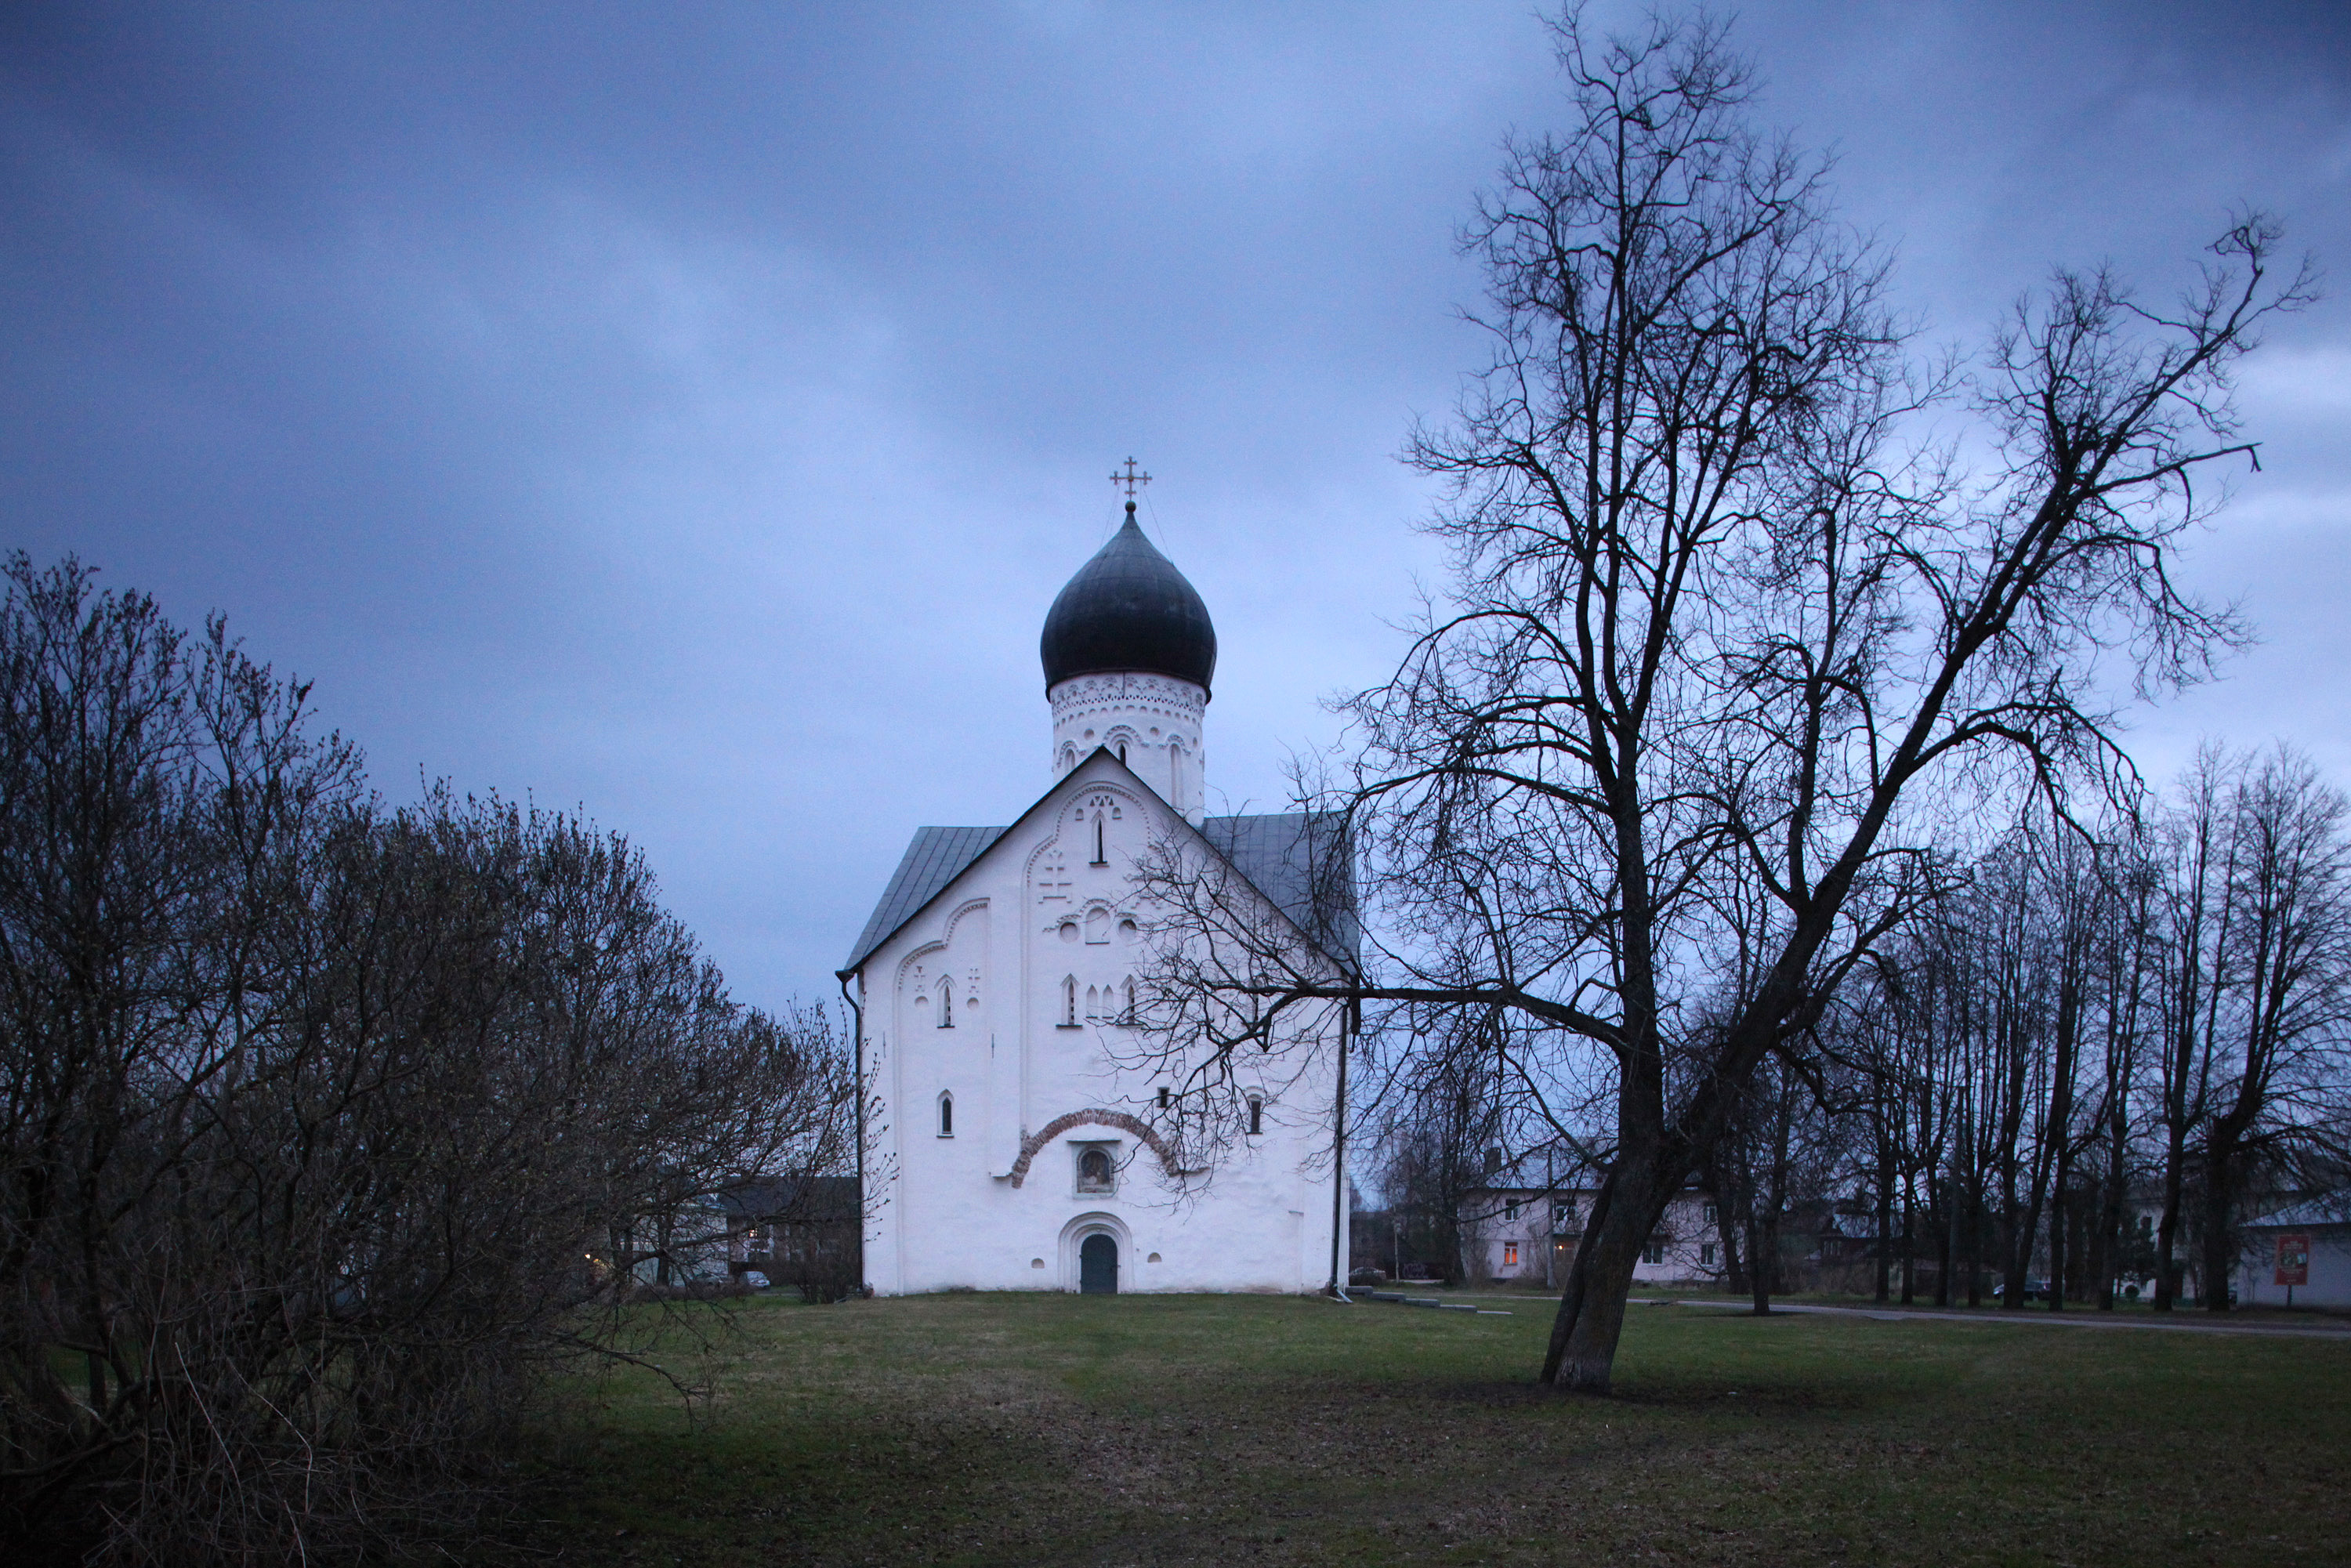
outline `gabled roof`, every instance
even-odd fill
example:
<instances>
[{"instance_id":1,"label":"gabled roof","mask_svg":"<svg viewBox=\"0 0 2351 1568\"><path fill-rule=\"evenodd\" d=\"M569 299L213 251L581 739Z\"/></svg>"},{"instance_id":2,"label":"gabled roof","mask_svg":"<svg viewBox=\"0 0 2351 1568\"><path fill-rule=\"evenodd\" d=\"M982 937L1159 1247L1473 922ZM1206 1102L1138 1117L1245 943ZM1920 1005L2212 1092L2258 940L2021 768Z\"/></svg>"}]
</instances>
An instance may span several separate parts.
<instances>
[{"instance_id":1,"label":"gabled roof","mask_svg":"<svg viewBox=\"0 0 2351 1568\"><path fill-rule=\"evenodd\" d=\"M918 828L898 867L856 942L842 972L852 971L958 876L1008 830L1001 827L925 827Z\"/></svg>"},{"instance_id":2,"label":"gabled roof","mask_svg":"<svg viewBox=\"0 0 2351 1568\"><path fill-rule=\"evenodd\" d=\"M1343 815L1328 812L1244 815L1204 819L1199 831L1204 838L1318 947L1353 971L1359 961L1360 936L1352 855L1347 852Z\"/></svg>"},{"instance_id":3,"label":"gabled roof","mask_svg":"<svg viewBox=\"0 0 2351 1568\"><path fill-rule=\"evenodd\" d=\"M2305 1200L2261 1218L2241 1222L2249 1228L2317 1228L2345 1225L2351 1218L2351 1195L2337 1194Z\"/></svg>"},{"instance_id":4,"label":"gabled roof","mask_svg":"<svg viewBox=\"0 0 2351 1568\"><path fill-rule=\"evenodd\" d=\"M1336 813L1289 813L1207 818L1197 830L1203 838L1327 956L1352 968L1358 963L1360 936L1352 858L1345 849L1342 818ZM1007 827L919 827L840 973L844 979L943 892L1008 831ZM1073 769L1021 815L1023 821L1050 800L1079 769ZM1146 790L1150 788L1103 747L1094 752Z\"/></svg>"}]
</instances>

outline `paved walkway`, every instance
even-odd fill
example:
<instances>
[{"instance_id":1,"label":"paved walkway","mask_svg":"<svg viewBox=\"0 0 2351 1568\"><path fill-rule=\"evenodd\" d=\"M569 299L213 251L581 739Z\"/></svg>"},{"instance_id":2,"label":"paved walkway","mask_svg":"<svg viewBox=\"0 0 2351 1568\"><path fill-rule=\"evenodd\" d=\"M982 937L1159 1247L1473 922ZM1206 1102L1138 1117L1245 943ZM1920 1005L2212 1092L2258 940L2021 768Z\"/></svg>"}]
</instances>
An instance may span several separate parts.
<instances>
[{"instance_id":1,"label":"paved walkway","mask_svg":"<svg viewBox=\"0 0 2351 1568\"><path fill-rule=\"evenodd\" d=\"M1847 1307L1774 1302L1771 1312L1863 1318L1886 1322L1917 1319L1957 1322L2061 1326L2095 1329L2141 1330L2351 1341L2351 1324L2314 1323L2308 1326L2264 1322L2200 1320L2202 1314L2127 1315L2085 1310L2056 1312L2042 1310L1966 1312L1891 1307ZM1647 1304L1666 1304L1750 1312L1752 1305L1740 1301L1677 1298L1634 1298Z\"/></svg>"},{"instance_id":2,"label":"paved walkway","mask_svg":"<svg viewBox=\"0 0 2351 1568\"><path fill-rule=\"evenodd\" d=\"M1774 1301L1772 1313L1805 1313L1895 1322L1913 1318L1944 1322L2233 1334L2351 1341L2351 1321L2318 1319L2304 1324L2237 1319L2210 1320L2190 1305L2173 1314L2106 1313L2083 1307L2054 1313L2044 1309L1962 1311L1896 1306L1839 1306ZM1629 1296L1631 1305L1694 1307L1745 1313L1752 1310L1748 1301L1671 1296ZM1556 1303L1557 1296L1497 1291L1487 1298Z\"/></svg>"},{"instance_id":3,"label":"paved walkway","mask_svg":"<svg viewBox=\"0 0 2351 1568\"><path fill-rule=\"evenodd\" d=\"M2351 1321L2319 1319L2304 1324L2230 1319L2213 1321L2191 1305L2170 1314L2102 1312L2085 1307L2056 1312L2043 1309L1957 1311L1890 1305L1839 1306L1774 1301L1771 1312L1864 1318L1883 1322L1917 1319L1943 1322L2286 1337L2351 1342ZM1752 1311L1749 1301L1672 1296L1634 1296L1627 1299L1630 1305L1693 1307L1745 1313ZM1462 1299L1505 1299L1556 1304L1556 1295L1521 1292L1479 1292Z\"/></svg>"}]
</instances>

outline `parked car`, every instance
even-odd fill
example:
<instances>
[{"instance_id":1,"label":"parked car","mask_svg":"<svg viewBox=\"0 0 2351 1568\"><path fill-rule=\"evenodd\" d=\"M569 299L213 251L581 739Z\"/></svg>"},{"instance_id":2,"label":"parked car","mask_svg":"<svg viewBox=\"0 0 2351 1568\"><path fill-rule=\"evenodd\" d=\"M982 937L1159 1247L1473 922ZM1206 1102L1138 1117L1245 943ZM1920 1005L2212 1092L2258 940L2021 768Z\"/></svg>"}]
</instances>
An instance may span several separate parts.
<instances>
[{"instance_id":1,"label":"parked car","mask_svg":"<svg viewBox=\"0 0 2351 1568\"><path fill-rule=\"evenodd\" d=\"M2051 1292L2050 1282L2045 1279L2037 1279L2028 1276L2022 1292L2022 1299L2029 1301L2049 1300ZM1992 1293L1997 1299L2004 1296L2005 1281L1994 1282Z\"/></svg>"}]
</instances>

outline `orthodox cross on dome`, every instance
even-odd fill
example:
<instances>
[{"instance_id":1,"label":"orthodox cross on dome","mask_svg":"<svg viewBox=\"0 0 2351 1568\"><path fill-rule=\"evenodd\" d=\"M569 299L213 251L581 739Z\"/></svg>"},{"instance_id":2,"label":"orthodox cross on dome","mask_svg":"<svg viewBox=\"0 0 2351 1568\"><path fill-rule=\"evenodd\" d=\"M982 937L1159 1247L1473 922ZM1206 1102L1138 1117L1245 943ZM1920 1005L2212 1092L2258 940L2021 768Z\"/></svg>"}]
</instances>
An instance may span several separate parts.
<instances>
[{"instance_id":1,"label":"orthodox cross on dome","mask_svg":"<svg viewBox=\"0 0 2351 1568\"><path fill-rule=\"evenodd\" d=\"M1124 487L1130 511L1138 488L1151 482L1153 476L1137 469L1135 461L1131 455L1123 464L1124 473L1115 472L1110 476L1111 483Z\"/></svg>"}]
</instances>

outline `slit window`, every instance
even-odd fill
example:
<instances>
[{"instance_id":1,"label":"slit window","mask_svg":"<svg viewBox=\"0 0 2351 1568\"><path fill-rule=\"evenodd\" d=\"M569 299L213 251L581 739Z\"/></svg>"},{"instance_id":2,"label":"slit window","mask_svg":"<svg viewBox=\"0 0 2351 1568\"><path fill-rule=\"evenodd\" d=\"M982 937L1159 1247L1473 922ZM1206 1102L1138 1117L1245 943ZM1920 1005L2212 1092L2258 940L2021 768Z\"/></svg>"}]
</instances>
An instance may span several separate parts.
<instances>
[{"instance_id":1,"label":"slit window","mask_svg":"<svg viewBox=\"0 0 2351 1568\"><path fill-rule=\"evenodd\" d=\"M1170 1108L1172 1101L1172 1094L1169 1087L1163 1084L1156 1089L1156 1098L1157 1107L1163 1111Z\"/></svg>"},{"instance_id":2,"label":"slit window","mask_svg":"<svg viewBox=\"0 0 2351 1568\"><path fill-rule=\"evenodd\" d=\"M1249 1135L1255 1136L1262 1134L1263 1103L1261 1099L1252 1097L1248 1103L1248 1131Z\"/></svg>"},{"instance_id":3,"label":"slit window","mask_svg":"<svg viewBox=\"0 0 2351 1568\"><path fill-rule=\"evenodd\" d=\"M938 1099L938 1124L937 1135L941 1137L952 1137L954 1134L954 1103L951 1092L943 1092Z\"/></svg>"},{"instance_id":4,"label":"slit window","mask_svg":"<svg viewBox=\"0 0 2351 1568\"><path fill-rule=\"evenodd\" d=\"M1098 812L1094 820L1094 851L1092 863L1098 866L1106 864L1105 821L1102 815Z\"/></svg>"}]
</instances>

